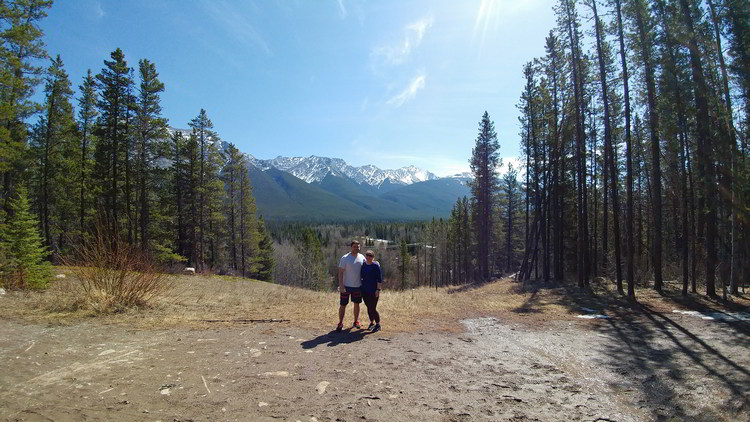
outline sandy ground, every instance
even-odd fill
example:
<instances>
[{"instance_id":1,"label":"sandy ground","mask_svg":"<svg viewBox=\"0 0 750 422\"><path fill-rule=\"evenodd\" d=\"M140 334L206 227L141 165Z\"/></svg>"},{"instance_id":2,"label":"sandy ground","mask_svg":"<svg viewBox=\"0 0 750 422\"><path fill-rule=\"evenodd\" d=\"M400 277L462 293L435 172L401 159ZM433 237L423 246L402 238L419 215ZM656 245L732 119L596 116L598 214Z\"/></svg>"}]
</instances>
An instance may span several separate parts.
<instances>
[{"instance_id":1,"label":"sandy ground","mask_svg":"<svg viewBox=\"0 0 750 422\"><path fill-rule=\"evenodd\" d=\"M389 332L387 315L383 315L383 331L372 334L364 330L329 332L330 326L313 329L289 322L220 323L204 328L137 328L89 319L65 326L11 318L0 321L0 420L16 421L434 421L750 421L750 323L738 319L714 320L645 307L636 313L609 310L607 319L543 318L521 311L512 314L461 320L463 331L451 333L427 328L412 332Z\"/></svg>"}]
</instances>

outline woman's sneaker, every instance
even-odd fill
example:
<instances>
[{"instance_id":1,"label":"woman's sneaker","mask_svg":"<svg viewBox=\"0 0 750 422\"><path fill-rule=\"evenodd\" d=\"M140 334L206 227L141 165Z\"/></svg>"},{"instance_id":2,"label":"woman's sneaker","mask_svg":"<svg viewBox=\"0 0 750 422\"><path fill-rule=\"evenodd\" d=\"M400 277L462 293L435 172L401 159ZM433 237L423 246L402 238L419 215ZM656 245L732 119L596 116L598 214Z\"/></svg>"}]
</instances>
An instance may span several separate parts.
<instances>
[{"instance_id":1,"label":"woman's sneaker","mask_svg":"<svg viewBox=\"0 0 750 422\"><path fill-rule=\"evenodd\" d=\"M376 332L381 330L381 327L379 323L377 325L376 323L372 329L372 332Z\"/></svg>"},{"instance_id":2,"label":"woman's sneaker","mask_svg":"<svg viewBox=\"0 0 750 422\"><path fill-rule=\"evenodd\" d=\"M375 324L373 321L371 321L368 326L367 329L368 331L372 330Z\"/></svg>"}]
</instances>

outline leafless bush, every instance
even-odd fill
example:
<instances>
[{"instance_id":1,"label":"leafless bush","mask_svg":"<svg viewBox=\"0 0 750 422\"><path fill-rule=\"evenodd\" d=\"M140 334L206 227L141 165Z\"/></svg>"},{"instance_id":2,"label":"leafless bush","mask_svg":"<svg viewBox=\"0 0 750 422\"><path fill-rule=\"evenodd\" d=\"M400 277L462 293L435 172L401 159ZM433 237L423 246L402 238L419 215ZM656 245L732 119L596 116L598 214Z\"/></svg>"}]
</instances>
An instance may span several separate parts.
<instances>
[{"instance_id":1,"label":"leafless bush","mask_svg":"<svg viewBox=\"0 0 750 422\"><path fill-rule=\"evenodd\" d=\"M107 235L107 231L100 227L107 227L101 224L92 237L83 241L75 247L73 257L63 261L71 267L71 271L80 284L86 304L97 312L117 312L133 306L146 306L153 299L166 291L170 286L170 279L154 262L150 257L135 246L122 242L115 242L116 237Z\"/></svg>"}]
</instances>

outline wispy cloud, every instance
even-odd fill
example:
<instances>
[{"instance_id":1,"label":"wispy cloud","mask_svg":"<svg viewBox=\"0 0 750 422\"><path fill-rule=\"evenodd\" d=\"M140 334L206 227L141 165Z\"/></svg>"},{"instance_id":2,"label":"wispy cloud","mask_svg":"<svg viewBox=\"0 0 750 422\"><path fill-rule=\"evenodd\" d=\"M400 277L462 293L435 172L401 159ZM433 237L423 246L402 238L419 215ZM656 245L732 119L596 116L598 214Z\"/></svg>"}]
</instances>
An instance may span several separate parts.
<instances>
[{"instance_id":1,"label":"wispy cloud","mask_svg":"<svg viewBox=\"0 0 750 422\"><path fill-rule=\"evenodd\" d=\"M232 35L239 41L259 48L267 54L271 54L271 51L267 43L256 29L254 25L245 17L245 14L236 9L233 3L215 0L201 2L215 20Z\"/></svg>"},{"instance_id":2,"label":"wispy cloud","mask_svg":"<svg viewBox=\"0 0 750 422\"><path fill-rule=\"evenodd\" d=\"M348 13L346 8L344 4L344 0L337 0L338 5L339 9L339 15L341 19L345 19L348 15Z\"/></svg>"},{"instance_id":3,"label":"wispy cloud","mask_svg":"<svg viewBox=\"0 0 750 422\"><path fill-rule=\"evenodd\" d=\"M106 14L105 10L103 8L101 3L99 2L95 2L94 5L94 10L95 16L99 19L103 18Z\"/></svg>"},{"instance_id":4,"label":"wispy cloud","mask_svg":"<svg viewBox=\"0 0 750 422\"><path fill-rule=\"evenodd\" d=\"M433 24L434 20L431 15L407 25L404 29L403 38L394 44L375 47L371 53L372 57L388 65L399 65L407 60L414 48L418 47L424 37L426 32Z\"/></svg>"},{"instance_id":5,"label":"wispy cloud","mask_svg":"<svg viewBox=\"0 0 750 422\"><path fill-rule=\"evenodd\" d=\"M408 101L414 98L419 90L424 89L426 79L426 75L422 74L413 79L409 85L401 92L387 101L386 104L393 105L398 108Z\"/></svg>"}]
</instances>

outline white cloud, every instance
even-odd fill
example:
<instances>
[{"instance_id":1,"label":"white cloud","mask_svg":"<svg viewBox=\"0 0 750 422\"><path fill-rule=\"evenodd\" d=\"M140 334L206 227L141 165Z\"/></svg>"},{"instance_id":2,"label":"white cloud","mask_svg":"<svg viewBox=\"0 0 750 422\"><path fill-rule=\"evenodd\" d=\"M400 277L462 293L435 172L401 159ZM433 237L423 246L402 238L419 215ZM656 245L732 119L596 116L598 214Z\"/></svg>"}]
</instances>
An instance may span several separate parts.
<instances>
[{"instance_id":1,"label":"white cloud","mask_svg":"<svg viewBox=\"0 0 750 422\"><path fill-rule=\"evenodd\" d=\"M238 10L234 7L234 3L223 1L212 0L201 2L217 22L237 39L243 43L254 45L262 50L267 54L271 54L271 50L266 42L254 26L245 16L246 14Z\"/></svg>"},{"instance_id":2,"label":"white cloud","mask_svg":"<svg viewBox=\"0 0 750 422\"><path fill-rule=\"evenodd\" d=\"M428 16L405 26L403 39L398 42L391 45L380 46L373 49L371 56L387 65L394 66L404 63L410 55L413 49L419 46L427 31L432 25L434 20L432 16Z\"/></svg>"},{"instance_id":3,"label":"white cloud","mask_svg":"<svg viewBox=\"0 0 750 422\"><path fill-rule=\"evenodd\" d=\"M389 105L393 105L396 107L400 107L406 102L414 98L419 90L424 89L425 86L426 76L422 74L413 79L409 86L405 88L402 92L391 98L385 103Z\"/></svg>"},{"instance_id":4,"label":"white cloud","mask_svg":"<svg viewBox=\"0 0 750 422\"><path fill-rule=\"evenodd\" d=\"M340 18L344 19L345 18L348 16L348 13L344 4L344 0L337 0L338 5L339 9L339 14Z\"/></svg>"},{"instance_id":5,"label":"white cloud","mask_svg":"<svg viewBox=\"0 0 750 422\"><path fill-rule=\"evenodd\" d=\"M102 6L103 5L99 2L95 2L94 7L94 12L97 18L101 19L102 18L106 15L106 13Z\"/></svg>"}]
</instances>

